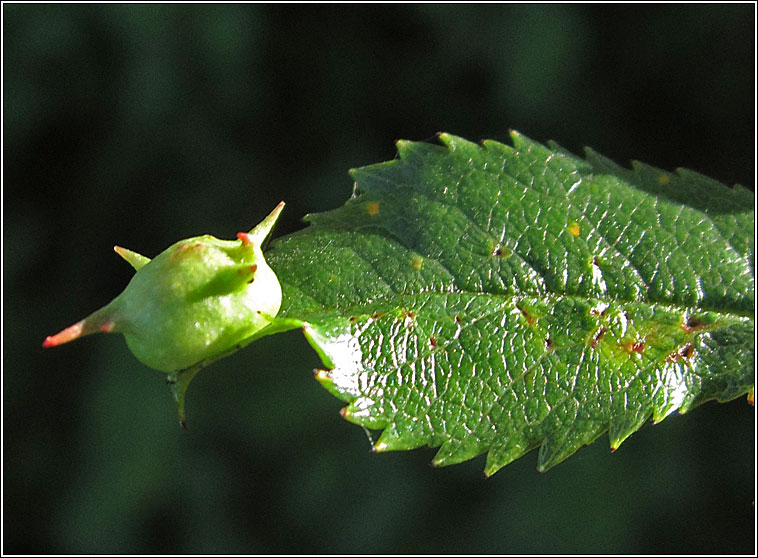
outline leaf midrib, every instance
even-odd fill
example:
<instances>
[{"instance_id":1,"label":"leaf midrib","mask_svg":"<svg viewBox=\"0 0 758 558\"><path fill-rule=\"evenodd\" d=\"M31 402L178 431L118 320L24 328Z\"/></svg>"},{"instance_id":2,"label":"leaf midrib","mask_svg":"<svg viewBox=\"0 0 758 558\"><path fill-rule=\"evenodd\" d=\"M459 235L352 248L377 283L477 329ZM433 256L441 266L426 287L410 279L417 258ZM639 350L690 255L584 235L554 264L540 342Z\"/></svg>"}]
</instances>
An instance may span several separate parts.
<instances>
[{"instance_id":1,"label":"leaf midrib","mask_svg":"<svg viewBox=\"0 0 758 558\"><path fill-rule=\"evenodd\" d=\"M643 300L628 298L614 298L606 296L591 297L573 293L560 293L536 288L535 292L525 291L514 293L495 293L461 288L457 284L457 275L438 259L430 258L448 273L453 280L456 291L420 291L413 293L397 292L380 272L372 261L356 250L354 246L345 247L374 270L378 279L393 293L393 298L424 293L453 294L466 294L474 296L532 297L548 301L557 297L571 297L581 300L620 304L646 304L652 306L659 305L676 311L687 312L697 311L704 312L709 312L728 317L753 318L754 314L751 309L740 310L736 309L725 310L708 306L691 306L678 304L667 301ZM406 245L404 241L385 228L369 234L383 237L395 242L411 253L422 257L429 258ZM289 283L290 286L296 289L304 296L315 301L322 306L323 311L347 310L361 307L361 305L326 307L314 295L319 293L307 294L296 285ZM540 277L544 277L519 254L518 258ZM380 295L372 304L376 304L385 297ZM479 227L469 219L471 226ZM354 233L364 228L356 227ZM287 283L286 279L279 277L283 283ZM371 226L376 229L375 225Z\"/></svg>"}]
</instances>

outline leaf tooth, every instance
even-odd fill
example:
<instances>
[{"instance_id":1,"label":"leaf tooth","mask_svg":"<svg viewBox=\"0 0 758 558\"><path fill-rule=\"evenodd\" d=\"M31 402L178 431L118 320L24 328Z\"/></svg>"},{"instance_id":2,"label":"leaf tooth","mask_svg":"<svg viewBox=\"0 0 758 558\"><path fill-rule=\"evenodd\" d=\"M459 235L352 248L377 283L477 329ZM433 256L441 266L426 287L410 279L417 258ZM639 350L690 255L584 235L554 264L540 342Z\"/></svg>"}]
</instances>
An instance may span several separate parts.
<instances>
[{"instance_id":1,"label":"leaf tooth","mask_svg":"<svg viewBox=\"0 0 758 558\"><path fill-rule=\"evenodd\" d=\"M440 133L438 137L441 142L452 152L457 152L472 155L481 151L481 147L477 144L460 137L447 133Z\"/></svg>"},{"instance_id":2,"label":"leaf tooth","mask_svg":"<svg viewBox=\"0 0 758 558\"><path fill-rule=\"evenodd\" d=\"M377 420L374 398L365 397L359 397L354 400L348 405L340 410L341 416L352 423L369 428L379 428L384 425L377 425Z\"/></svg>"},{"instance_id":3,"label":"leaf tooth","mask_svg":"<svg viewBox=\"0 0 758 558\"><path fill-rule=\"evenodd\" d=\"M626 176L631 172L618 165L610 159L600 154L589 147L584 148L586 161L595 168L595 172L606 173L610 171L622 177Z\"/></svg>"},{"instance_id":4,"label":"leaf tooth","mask_svg":"<svg viewBox=\"0 0 758 558\"><path fill-rule=\"evenodd\" d=\"M314 369L314 375L315 379L324 387L330 391L334 383L330 370L326 369Z\"/></svg>"},{"instance_id":5,"label":"leaf tooth","mask_svg":"<svg viewBox=\"0 0 758 558\"><path fill-rule=\"evenodd\" d=\"M601 421L594 421L589 417L584 417L566 432L562 432L559 439L554 435L549 435L540 447L538 457L538 464L537 468L539 472L544 472L571 456L583 446L590 444L606 431L606 427Z\"/></svg>"},{"instance_id":6,"label":"leaf tooth","mask_svg":"<svg viewBox=\"0 0 758 558\"><path fill-rule=\"evenodd\" d=\"M625 409L612 411L611 421L609 432L610 446L612 451L616 451L625 440L634 433L638 431L647 420L650 415L650 410L642 407L631 408L627 406Z\"/></svg>"},{"instance_id":7,"label":"leaf tooth","mask_svg":"<svg viewBox=\"0 0 758 558\"><path fill-rule=\"evenodd\" d=\"M399 158L403 163L418 167L428 163L429 159L445 155L446 151L444 147L436 144L423 141L417 141L399 140L395 142Z\"/></svg>"},{"instance_id":8,"label":"leaf tooth","mask_svg":"<svg viewBox=\"0 0 758 558\"><path fill-rule=\"evenodd\" d=\"M517 152L528 152L536 150L540 151L540 156L548 156L552 153L545 146L527 137L515 130L511 130L509 134L515 150Z\"/></svg>"},{"instance_id":9,"label":"leaf tooth","mask_svg":"<svg viewBox=\"0 0 758 558\"><path fill-rule=\"evenodd\" d=\"M483 140L482 144L485 149L490 152L494 152L495 154L507 157L513 157L515 153L515 150L512 146L504 144L500 142L492 140Z\"/></svg>"},{"instance_id":10,"label":"leaf tooth","mask_svg":"<svg viewBox=\"0 0 758 558\"><path fill-rule=\"evenodd\" d=\"M702 402L699 397L699 392L691 392L686 394L681 403L679 407L679 413L683 415L693 408L697 406Z\"/></svg>"},{"instance_id":11,"label":"leaf tooth","mask_svg":"<svg viewBox=\"0 0 758 558\"><path fill-rule=\"evenodd\" d=\"M578 449L578 447L570 446L566 443L561 443L547 438L540 447L538 455L538 463L537 468L539 472L545 472L560 462Z\"/></svg>"},{"instance_id":12,"label":"leaf tooth","mask_svg":"<svg viewBox=\"0 0 758 558\"><path fill-rule=\"evenodd\" d=\"M432 461L433 466L439 467L457 464L468 460L478 456L486 450L481 441L475 438L471 438L463 440L453 439L451 438L442 444Z\"/></svg>"},{"instance_id":13,"label":"leaf tooth","mask_svg":"<svg viewBox=\"0 0 758 558\"><path fill-rule=\"evenodd\" d=\"M661 422L668 416L679 408L679 402L675 400L670 400L667 404L656 407L653 409L652 418L653 423L657 424Z\"/></svg>"},{"instance_id":14,"label":"leaf tooth","mask_svg":"<svg viewBox=\"0 0 758 558\"><path fill-rule=\"evenodd\" d=\"M406 140L397 140L395 143L398 155L403 161L407 161L414 158L415 150L417 142L414 142Z\"/></svg>"},{"instance_id":15,"label":"leaf tooth","mask_svg":"<svg viewBox=\"0 0 758 558\"><path fill-rule=\"evenodd\" d=\"M491 447L487 455L484 473L486 477L490 477L500 469L505 466L518 459L534 448L526 445L525 440L518 441L511 439L499 445Z\"/></svg>"},{"instance_id":16,"label":"leaf tooth","mask_svg":"<svg viewBox=\"0 0 758 558\"><path fill-rule=\"evenodd\" d=\"M397 422L394 422L386 427L373 447L373 451L379 453L388 451L407 450L415 449L426 444L428 439L416 430L407 428L400 427Z\"/></svg>"}]
</instances>

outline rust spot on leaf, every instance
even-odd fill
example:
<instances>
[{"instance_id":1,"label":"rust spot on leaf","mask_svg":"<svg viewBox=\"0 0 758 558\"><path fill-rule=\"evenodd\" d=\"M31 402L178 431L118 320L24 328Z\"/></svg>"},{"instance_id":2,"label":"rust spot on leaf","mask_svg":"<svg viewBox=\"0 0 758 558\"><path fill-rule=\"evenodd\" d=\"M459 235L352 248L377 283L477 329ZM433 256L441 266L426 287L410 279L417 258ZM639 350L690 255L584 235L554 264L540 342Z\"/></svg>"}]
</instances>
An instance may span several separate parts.
<instances>
[{"instance_id":1,"label":"rust spot on leaf","mask_svg":"<svg viewBox=\"0 0 758 558\"><path fill-rule=\"evenodd\" d=\"M589 312L589 315L599 317L603 317L605 316L607 311L607 307L603 309L602 310L596 307L592 307Z\"/></svg>"},{"instance_id":2,"label":"rust spot on leaf","mask_svg":"<svg viewBox=\"0 0 758 558\"><path fill-rule=\"evenodd\" d=\"M699 330L704 329L706 325L701 318L697 316L689 315L681 326L684 331L688 333Z\"/></svg>"},{"instance_id":3,"label":"rust spot on leaf","mask_svg":"<svg viewBox=\"0 0 758 558\"><path fill-rule=\"evenodd\" d=\"M371 316L372 319L377 320L384 316L384 312L377 312Z\"/></svg>"},{"instance_id":4,"label":"rust spot on leaf","mask_svg":"<svg viewBox=\"0 0 758 558\"><path fill-rule=\"evenodd\" d=\"M645 345L642 341L637 341L630 346L630 349L632 352L641 353L644 351Z\"/></svg>"},{"instance_id":5,"label":"rust spot on leaf","mask_svg":"<svg viewBox=\"0 0 758 558\"><path fill-rule=\"evenodd\" d=\"M524 317L528 325L532 326L535 322L535 318L519 303L517 303L516 306L520 311Z\"/></svg>"},{"instance_id":6,"label":"rust spot on leaf","mask_svg":"<svg viewBox=\"0 0 758 558\"><path fill-rule=\"evenodd\" d=\"M693 345L691 343L687 343L687 344L667 356L666 361L669 362L677 362L683 359L688 360L693 355L694 351Z\"/></svg>"},{"instance_id":7,"label":"rust spot on leaf","mask_svg":"<svg viewBox=\"0 0 758 558\"><path fill-rule=\"evenodd\" d=\"M371 216L374 216L378 214L380 210L379 207L379 203L377 202L368 202L366 205L366 209L367 213Z\"/></svg>"},{"instance_id":8,"label":"rust spot on leaf","mask_svg":"<svg viewBox=\"0 0 758 558\"><path fill-rule=\"evenodd\" d=\"M580 235L580 228L578 223L577 222L573 222L566 226L567 233L568 231L572 236L577 237Z\"/></svg>"},{"instance_id":9,"label":"rust spot on leaf","mask_svg":"<svg viewBox=\"0 0 758 558\"><path fill-rule=\"evenodd\" d=\"M645 345L642 340L638 340L634 341L629 341L622 343L622 347L627 353L631 355L637 353L635 354L639 354L644 351Z\"/></svg>"},{"instance_id":10,"label":"rust spot on leaf","mask_svg":"<svg viewBox=\"0 0 758 558\"><path fill-rule=\"evenodd\" d=\"M507 257L511 255L511 251L501 246L497 246L493 251L492 253L493 257L502 258Z\"/></svg>"},{"instance_id":11,"label":"rust spot on leaf","mask_svg":"<svg viewBox=\"0 0 758 558\"><path fill-rule=\"evenodd\" d=\"M411 260L411 266L415 271L419 271L422 269L423 263L423 258L419 256L414 256Z\"/></svg>"},{"instance_id":12,"label":"rust spot on leaf","mask_svg":"<svg viewBox=\"0 0 758 558\"><path fill-rule=\"evenodd\" d=\"M607 328L603 327L601 327L596 334L593 339L591 343L591 348L595 348L597 347L607 331Z\"/></svg>"}]
</instances>

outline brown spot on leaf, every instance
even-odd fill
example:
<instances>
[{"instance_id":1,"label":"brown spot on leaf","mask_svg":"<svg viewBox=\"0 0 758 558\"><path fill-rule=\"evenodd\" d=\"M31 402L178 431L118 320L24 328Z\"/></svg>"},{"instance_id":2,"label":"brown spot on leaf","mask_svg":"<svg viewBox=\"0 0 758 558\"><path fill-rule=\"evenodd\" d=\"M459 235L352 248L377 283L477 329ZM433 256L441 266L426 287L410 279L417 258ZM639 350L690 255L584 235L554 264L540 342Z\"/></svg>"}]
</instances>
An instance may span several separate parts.
<instances>
[{"instance_id":1,"label":"brown spot on leaf","mask_svg":"<svg viewBox=\"0 0 758 558\"><path fill-rule=\"evenodd\" d=\"M706 326L701 317L689 315L681 326L684 331L688 333L699 330L704 329Z\"/></svg>"},{"instance_id":2,"label":"brown spot on leaf","mask_svg":"<svg viewBox=\"0 0 758 558\"><path fill-rule=\"evenodd\" d=\"M519 303L517 303L516 306L520 311L524 317L528 325L532 326L535 322L535 318Z\"/></svg>"},{"instance_id":3,"label":"brown spot on leaf","mask_svg":"<svg viewBox=\"0 0 758 558\"><path fill-rule=\"evenodd\" d=\"M593 339L591 343L591 348L595 348L597 347L607 331L607 328L603 327L601 327L596 334Z\"/></svg>"},{"instance_id":4,"label":"brown spot on leaf","mask_svg":"<svg viewBox=\"0 0 758 558\"><path fill-rule=\"evenodd\" d=\"M693 345L691 343L687 343L687 344L667 356L666 361L669 362L677 362L683 359L688 360L693 355L694 351Z\"/></svg>"},{"instance_id":5,"label":"brown spot on leaf","mask_svg":"<svg viewBox=\"0 0 758 558\"><path fill-rule=\"evenodd\" d=\"M555 349L554 348L554 343L550 337L544 339L546 349L549 350Z\"/></svg>"},{"instance_id":6,"label":"brown spot on leaf","mask_svg":"<svg viewBox=\"0 0 758 558\"><path fill-rule=\"evenodd\" d=\"M641 341L637 341L630 346L630 349L632 352L641 353L644 351L645 346L643 342Z\"/></svg>"},{"instance_id":7,"label":"brown spot on leaf","mask_svg":"<svg viewBox=\"0 0 758 558\"><path fill-rule=\"evenodd\" d=\"M437 346L437 341L435 337L430 337L430 339L429 339L431 347L433 347L433 348Z\"/></svg>"},{"instance_id":8,"label":"brown spot on leaf","mask_svg":"<svg viewBox=\"0 0 758 558\"><path fill-rule=\"evenodd\" d=\"M503 258L511 255L511 251L501 246L497 246L493 251L492 255L495 257L499 258Z\"/></svg>"}]
</instances>

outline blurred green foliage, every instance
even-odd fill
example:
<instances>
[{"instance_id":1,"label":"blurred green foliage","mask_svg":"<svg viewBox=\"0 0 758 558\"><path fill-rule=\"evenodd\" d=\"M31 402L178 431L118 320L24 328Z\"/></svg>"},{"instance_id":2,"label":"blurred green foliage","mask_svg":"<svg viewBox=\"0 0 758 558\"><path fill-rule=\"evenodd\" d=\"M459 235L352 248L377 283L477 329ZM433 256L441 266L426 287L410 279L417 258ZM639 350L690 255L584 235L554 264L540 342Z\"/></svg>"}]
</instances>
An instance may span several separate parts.
<instances>
[{"instance_id":1,"label":"blurred green foliage","mask_svg":"<svg viewBox=\"0 0 758 558\"><path fill-rule=\"evenodd\" d=\"M297 331L266 339L199 374L188 395L189 433L177 426L163 375L138 364L119 337L99 336L51 352L40 349L42 339L109 301L124 288L133 270L111 251L115 243L152 256L178 239L206 232L227 239L257 223L280 199L288 203L276 235L296 230L303 213L338 207L352 192L346 169L393 158L395 138L423 139L444 130L470 138L506 139L510 127L540 141L553 139L577 153L586 144L623 164L632 157L663 168L688 167L727 183L752 184L754 173L754 5L352 5L98 5L4 4L4 146L3 283L4 552L19 553L746 553L754 552L754 410L742 401L706 407L643 429L613 455L602 440L542 476L535 471L536 456L527 456L484 481L482 458L448 469L429 469L434 449L372 456L363 432L338 417L339 404L310 377L317 358Z\"/></svg>"}]
</instances>

